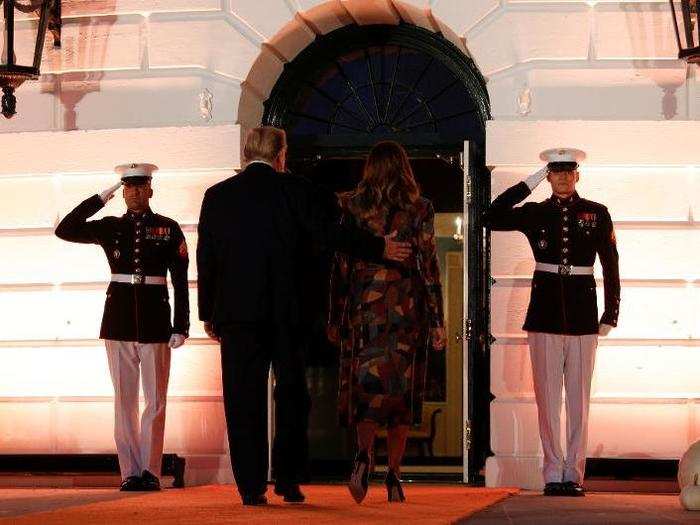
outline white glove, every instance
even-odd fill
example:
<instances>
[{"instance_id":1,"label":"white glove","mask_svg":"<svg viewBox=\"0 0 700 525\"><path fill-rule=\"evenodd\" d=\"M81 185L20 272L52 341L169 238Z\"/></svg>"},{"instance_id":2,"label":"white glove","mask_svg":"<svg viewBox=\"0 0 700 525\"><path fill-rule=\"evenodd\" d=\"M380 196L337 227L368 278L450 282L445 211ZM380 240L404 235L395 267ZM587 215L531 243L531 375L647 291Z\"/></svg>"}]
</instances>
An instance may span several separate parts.
<instances>
[{"instance_id":1,"label":"white glove","mask_svg":"<svg viewBox=\"0 0 700 525\"><path fill-rule=\"evenodd\" d=\"M183 345L186 339L187 338L183 335L179 334L172 334L170 340L168 344L169 347L174 349L179 347Z\"/></svg>"},{"instance_id":2,"label":"white glove","mask_svg":"<svg viewBox=\"0 0 700 525\"><path fill-rule=\"evenodd\" d=\"M611 331L613 328L612 326L604 323L599 324L599 335L603 336L607 336Z\"/></svg>"},{"instance_id":3,"label":"white glove","mask_svg":"<svg viewBox=\"0 0 700 525\"><path fill-rule=\"evenodd\" d=\"M547 169L547 165L531 175L524 181L530 189L532 191L545 179L548 173L548 168Z\"/></svg>"},{"instance_id":4,"label":"white glove","mask_svg":"<svg viewBox=\"0 0 700 525\"><path fill-rule=\"evenodd\" d=\"M109 188L100 193L99 196L105 205L114 195L117 190L122 186L122 181Z\"/></svg>"}]
</instances>

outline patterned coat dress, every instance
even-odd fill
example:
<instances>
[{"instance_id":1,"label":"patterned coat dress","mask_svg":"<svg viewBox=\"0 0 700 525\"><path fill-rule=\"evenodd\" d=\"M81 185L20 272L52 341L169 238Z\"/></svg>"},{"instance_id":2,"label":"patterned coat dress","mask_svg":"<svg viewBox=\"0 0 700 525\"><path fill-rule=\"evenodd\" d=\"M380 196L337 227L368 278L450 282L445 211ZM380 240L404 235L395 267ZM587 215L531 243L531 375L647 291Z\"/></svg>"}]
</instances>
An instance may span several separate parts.
<instances>
[{"instance_id":1,"label":"patterned coat dress","mask_svg":"<svg viewBox=\"0 0 700 525\"><path fill-rule=\"evenodd\" d=\"M336 253L331 282L331 306L329 324L337 334L341 351L340 365L339 417L341 424L348 426L363 420L391 426L417 424L421 422L423 394L426 382L427 353L431 347L430 330L443 325L443 305L434 231L434 210L429 200L420 197L408 210L394 209L360 220L345 210L342 221L350 221L380 236L396 231L398 240L412 242L414 254L404 263L385 262L381 264L366 262Z\"/></svg>"}]
</instances>

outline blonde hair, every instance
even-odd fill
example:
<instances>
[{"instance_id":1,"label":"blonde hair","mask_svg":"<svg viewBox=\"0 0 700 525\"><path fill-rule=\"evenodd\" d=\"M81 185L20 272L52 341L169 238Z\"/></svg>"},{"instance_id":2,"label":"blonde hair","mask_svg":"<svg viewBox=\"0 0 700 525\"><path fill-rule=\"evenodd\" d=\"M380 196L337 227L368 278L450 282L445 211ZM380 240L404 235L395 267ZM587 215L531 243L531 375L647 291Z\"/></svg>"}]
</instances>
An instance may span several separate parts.
<instances>
[{"instance_id":1,"label":"blonde hair","mask_svg":"<svg viewBox=\"0 0 700 525\"><path fill-rule=\"evenodd\" d=\"M250 130L247 134L243 153L244 161L249 162L256 160L263 160L269 162L273 162L279 154L287 145L286 138L286 134L284 130L270 126L262 126Z\"/></svg>"}]
</instances>

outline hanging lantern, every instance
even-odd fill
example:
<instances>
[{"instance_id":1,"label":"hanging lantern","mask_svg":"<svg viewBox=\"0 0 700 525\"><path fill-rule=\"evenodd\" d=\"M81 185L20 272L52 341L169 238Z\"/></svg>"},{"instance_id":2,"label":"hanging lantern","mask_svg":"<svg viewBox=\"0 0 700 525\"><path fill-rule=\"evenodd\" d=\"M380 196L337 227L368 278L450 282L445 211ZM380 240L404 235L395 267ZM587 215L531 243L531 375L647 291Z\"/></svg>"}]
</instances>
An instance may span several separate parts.
<instances>
[{"instance_id":1,"label":"hanging lantern","mask_svg":"<svg viewBox=\"0 0 700 525\"><path fill-rule=\"evenodd\" d=\"M698 24L698 0L669 0L671 7L679 51L678 57L685 60L689 63L700 63L700 24Z\"/></svg>"},{"instance_id":2,"label":"hanging lantern","mask_svg":"<svg viewBox=\"0 0 700 525\"><path fill-rule=\"evenodd\" d=\"M3 49L0 64L0 88L2 88L2 113L6 118L10 118L16 114L16 100L14 91L27 80L36 80L39 76L45 36L47 28L54 34L54 47L60 47L61 13L61 0L0 0L3 12ZM27 20L20 21L21 25L26 25L32 28L31 35L36 31L35 39L30 42L16 42L17 30L15 16L18 12L25 14L37 13L39 21ZM30 50L33 45L33 57L16 52L21 48ZM27 31L22 30L22 39ZM29 55L30 51L25 54Z\"/></svg>"}]
</instances>

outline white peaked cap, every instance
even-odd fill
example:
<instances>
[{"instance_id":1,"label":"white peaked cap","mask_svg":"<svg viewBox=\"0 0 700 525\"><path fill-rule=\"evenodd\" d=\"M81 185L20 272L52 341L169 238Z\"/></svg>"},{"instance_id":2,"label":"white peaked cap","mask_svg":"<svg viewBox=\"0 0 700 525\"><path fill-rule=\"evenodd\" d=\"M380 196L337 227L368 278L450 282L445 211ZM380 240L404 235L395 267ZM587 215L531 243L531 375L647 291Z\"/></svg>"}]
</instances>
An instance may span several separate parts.
<instances>
[{"instance_id":1,"label":"white peaked cap","mask_svg":"<svg viewBox=\"0 0 700 525\"><path fill-rule=\"evenodd\" d=\"M115 167L115 172L120 175L122 180L127 180L131 178L152 178L152 172L159 170L157 165L145 163L132 163L130 164L123 164Z\"/></svg>"},{"instance_id":2,"label":"white peaked cap","mask_svg":"<svg viewBox=\"0 0 700 525\"><path fill-rule=\"evenodd\" d=\"M571 148L554 148L545 150L540 153L540 159L548 163L563 162L570 162L581 163L586 157L586 153L582 150Z\"/></svg>"}]
</instances>

